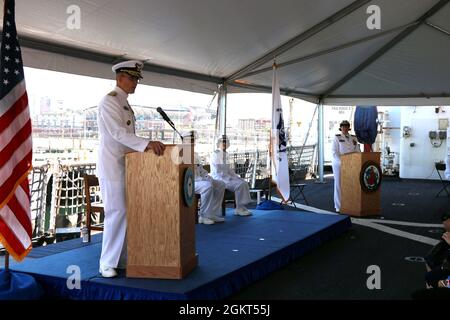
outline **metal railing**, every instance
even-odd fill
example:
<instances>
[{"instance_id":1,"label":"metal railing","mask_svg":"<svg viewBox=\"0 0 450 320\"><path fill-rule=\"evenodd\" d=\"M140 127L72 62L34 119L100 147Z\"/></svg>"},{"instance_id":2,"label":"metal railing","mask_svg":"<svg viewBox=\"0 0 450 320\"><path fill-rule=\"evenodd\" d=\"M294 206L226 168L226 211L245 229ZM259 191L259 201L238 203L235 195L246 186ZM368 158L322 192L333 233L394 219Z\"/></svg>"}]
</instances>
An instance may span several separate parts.
<instances>
[{"instance_id":1,"label":"metal railing","mask_svg":"<svg viewBox=\"0 0 450 320\"><path fill-rule=\"evenodd\" d=\"M268 162L268 151L255 150L237 153L232 153L228 155L227 163L230 163L235 172L248 182L253 189L257 181L265 179L269 176L269 170L267 166ZM306 175L312 172L315 152L315 145L309 145L307 146L292 146L287 148L289 165L289 169L294 176L294 180L300 180L305 179Z\"/></svg>"},{"instance_id":2,"label":"metal railing","mask_svg":"<svg viewBox=\"0 0 450 320\"><path fill-rule=\"evenodd\" d=\"M31 197L31 210L32 228L33 226L32 235L33 238L43 235L45 231L45 221L47 198L47 186L49 178L48 175L48 171L50 166L47 162L47 164L39 166L34 166L28 177L29 181Z\"/></svg>"},{"instance_id":3,"label":"metal railing","mask_svg":"<svg viewBox=\"0 0 450 320\"><path fill-rule=\"evenodd\" d=\"M52 190L53 192L51 210L51 226L49 229L54 229L57 227L56 222L58 215L61 215L67 217L77 216L75 226L80 228L85 212L85 207L86 203L85 199L84 180L84 174L96 174L96 164L92 163L88 163L86 164L81 164L65 165L59 164L57 169L54 173L53 186Z\"/></svg>"},{"instance_id":4,"label":"metal railing","mask_svg":"<svg viewBox=\"0 0 450 320\"><path fill-rule=\"evenodd\" d=\"M72 223L71 227L80 227L84 220L85 208L84 174L96 174L96 164L92 163L65 165L57 163L50 172L51 165L47 164L42 166L34 167L30 177L30 183L32 198L31 204L32 208L33 232L33 237L39 237L46 233L54 233L57 227L67 227L56 220L71 218ZM267 166L268 151L255 150L229 154L227 160L238 175L247 181L252 188L258 187L258 183L268 178L269 174ZM295 179L304 179L306 175L312 171L315 152L315 145L309 145L304 147L288 147L289 166L291 173L295 175ZM51 186L51 196L46 194L50 177L54 177ZM51 198L50 206L46 202Z\"/></svg>"}]
</instances>

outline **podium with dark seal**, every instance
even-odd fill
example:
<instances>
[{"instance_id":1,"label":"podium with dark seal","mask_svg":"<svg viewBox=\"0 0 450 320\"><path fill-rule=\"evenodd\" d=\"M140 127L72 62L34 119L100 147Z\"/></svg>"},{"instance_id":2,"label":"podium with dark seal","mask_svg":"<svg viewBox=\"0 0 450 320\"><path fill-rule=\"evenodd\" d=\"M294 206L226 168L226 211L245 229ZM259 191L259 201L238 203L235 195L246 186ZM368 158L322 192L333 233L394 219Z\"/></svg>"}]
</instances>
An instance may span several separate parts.
<instances>
[{"instance_id":1,"label":"podium with dark seal","mask_svg":"<svg viewBox=\"0 0 450 320\"><path fill-rule=\"evenodd\" d=\"M381 198L380 187L382 177L382 173L380 167L380 152L345 153L341 158L341 170L340 175L341 179L340 183L341 187L341 204L340 213L356 216L364 216L379 215L381 209L380 202Z\"/></svg>"},{"instance_id":2,"label":"podium with dark seal","mask_svg":"<svg viewBox=\"0 0 450 320\"><path fill-rule=\"evenodd\" d=\"M194 167L193 163L194 149L194 144L182 144L180 145L167 145L163 156L158 156L151 152L133 152L126 155L127 235L127 277L143 278L182 279L197 266L198 260L195 247L195 207L193 203L194 195Z\"/></svg>"}]
</instances>

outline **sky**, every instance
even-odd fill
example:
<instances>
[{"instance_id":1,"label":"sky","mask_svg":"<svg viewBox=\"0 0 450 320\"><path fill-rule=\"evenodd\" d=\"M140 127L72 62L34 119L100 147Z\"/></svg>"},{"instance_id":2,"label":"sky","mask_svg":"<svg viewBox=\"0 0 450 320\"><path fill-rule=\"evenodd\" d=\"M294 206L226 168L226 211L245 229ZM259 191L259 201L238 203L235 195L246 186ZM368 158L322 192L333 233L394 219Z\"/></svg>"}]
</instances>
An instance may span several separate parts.
<instances>
[{"instance_id":1,"label":"sky","mask_svg":"<svg viewBox=\"0 0 450 320\"><path fill-rule=\"evenodd\" d=\"M63 99L66 101L73 101L75 106L81 109L88 107L97 105L100 100L115 87L115 81L52 71L29 68L25 68L25 77L28 92L42 96L54 97L56 99ZM152 105L173 105L190 104L207 105L212 97L209 95L199 94L178 90L139 85L136 90L135 94L129 96L129 100L130 104Z\"/></svg>"},{"instance_id":2,"label":"sky","mask_svg":"<svg viewBox=\"0 0 450 320\"><path fill-rule=\"evenodd\" d=\"M97 105L104 95L111 91L115 85L115 81L52 71L25 67L25 76L28 94L37 98L48 96L56 100L64 100L65 106L74 109L82 110ZM217 109L217 99L210 95L144 85L138 85L135 94L129 96L130 105L159 106L202 106ZM271 94L265 93L246 93L244 94L228 94L227 101L227 119L231 123L244 118L260 119L271 119ZM295 98L294 109L295 122L300 117L310 119L315 105ZM288 122L289 98L283 96L282 101L285 117Z\"/></svg>"}]
</instances>

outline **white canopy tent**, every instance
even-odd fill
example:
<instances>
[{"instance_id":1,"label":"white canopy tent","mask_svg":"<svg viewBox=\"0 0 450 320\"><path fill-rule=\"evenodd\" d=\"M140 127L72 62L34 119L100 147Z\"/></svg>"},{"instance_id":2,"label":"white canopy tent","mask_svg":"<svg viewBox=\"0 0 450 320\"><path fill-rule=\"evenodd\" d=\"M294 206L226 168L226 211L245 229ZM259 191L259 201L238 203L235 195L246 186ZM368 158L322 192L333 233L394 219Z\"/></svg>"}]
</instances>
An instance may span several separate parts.
<instances>
[{"instance_id":1,"label":"white canopy tent","mask_svg":"<svg viewBox=\"0 0 450 320\"><path fill-rule=\"evenodd\" d=\"M117 0L16 0L16 19L25 66L112 79L111 64L124 59L137 59L146 60L144 84L181 89L204 93L213 93L219 84L226 83L228 92L245 92L270 91L272 77L271 66L275 58L280 67L278 73L283 94L322 104L429 105L450 104L450 6L447 0L244 0L215 1L211 0L134 0L126 2ZM381 30L370 30L366 24L369 16L366 9L371 5L377 5L381 10ZM80 29L69 29L75 11L71 11L76 5L80 10Z\"/></svg>"},{"instance_id":2,"label":"white canopy tent","mask_svg":"<svg viewBox=\"0 0 450 320\"><path fill-rule=\"evenodd\" d=\"M213 94L219 89L219 104L222 133L225 133L226 92L271 92L272 66L274 58L279 66L278 75L282 94L304 99L319 104L319 175L323 180L323 105L450 105L450 0L231 0L225 1L203 0L133 0L125 2L118 0L21 0L16 2L16 19L25 66L97 77L112 78L111 65L125 59L138 59L146 61L144 84ZM370 30L366 24L371 15L367 9L374 4L380 8L381 29ZM71 28L79 8L79 28Z\"/></svg>"}]
</instances>

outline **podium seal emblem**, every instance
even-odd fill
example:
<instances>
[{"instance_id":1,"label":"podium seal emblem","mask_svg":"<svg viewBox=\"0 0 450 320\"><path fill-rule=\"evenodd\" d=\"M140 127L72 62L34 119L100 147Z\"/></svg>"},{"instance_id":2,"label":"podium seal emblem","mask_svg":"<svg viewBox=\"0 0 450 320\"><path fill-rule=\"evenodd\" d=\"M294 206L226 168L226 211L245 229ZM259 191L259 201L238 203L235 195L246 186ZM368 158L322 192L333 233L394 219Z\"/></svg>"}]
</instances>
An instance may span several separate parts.
<instances>
[{"instance_id":1,"label":"podium seal emblem","mask_svg":"<svg viewBox=\"0 0 450 320\"><path fill-rule=\"evenodd\" d=\"M363 164L360 174L360 182L362 189L366 192L375 192L380 187L382 175L380 166L376 162L372 161L368 161Z\"/></svg>"},{"instance_id":2,"label":"podium seal emblem","mask_svg":"<svg viewBox=\"0 0 450 320\"><path fill-rule=\"evenodd\" d=\"M186 206L191 207L193 204L193 202L195 194L194 180L194 176L193 171L191 167L187 167L184 172L183 187L183 199L186 205Z\"/></svg>"}]
</instances>

